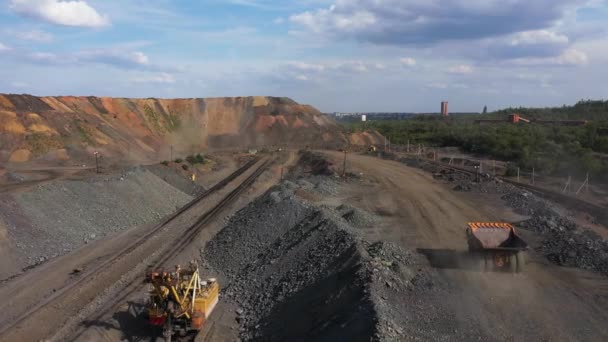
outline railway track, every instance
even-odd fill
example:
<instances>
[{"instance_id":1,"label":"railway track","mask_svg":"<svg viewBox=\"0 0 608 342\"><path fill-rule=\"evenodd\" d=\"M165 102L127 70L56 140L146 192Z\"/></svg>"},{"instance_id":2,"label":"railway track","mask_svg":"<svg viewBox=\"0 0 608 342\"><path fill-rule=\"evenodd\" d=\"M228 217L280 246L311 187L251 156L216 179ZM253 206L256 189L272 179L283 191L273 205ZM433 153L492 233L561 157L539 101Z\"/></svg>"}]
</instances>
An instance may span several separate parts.
<instances>
[{"instance_id":1,"label":"railway track","mask_svg":"<svg viewBox=\"0 0 608 342\"><path fill-rule=\"evenodd\" d=\"M31 316L44 309L51 306L61 298L77 289L86 282L92 280L100 272L107 269L118 262L124 257L130 254L146 241L162 230L169 224L188 211L194 206L226 186L243 174L259 161L259 158L250 161L221 181L209 189L205 191L174 213L155 226L147 232L132 241L119 251L92 267L88 267L73 280L62 287L54 290L52 294L37 303L32 307L0 327L0 340L5 340L5 337L13 328L18 327ZM233 190L230 194L211 210L202 215L193 226L189 227L181 238L177 242L179 246L183 246L185 240L195 235L195 230L194 226L203 225L227 203L226 198L228 197L233 198L236 196ZM251 175L256 174L256 179L270 162L267 160ZM245 184L250 185L253 181L250 176L236 188L239 189L243 188ZM160 260L166 261L171 250L162 254Z\"/></svg>"},{"instance_id":2,"label":"railway track","mask_svg":"<svg viewBox=\"0 0 608 342\"><path fill-rule=\"evenodd\" d=\"M263 173L272 162L268 160L261 165L237 187L232 191L210 210L201 216L195 223L188 227L184 233L172 246L161 253L154 262L148 265L148 269L162 269L170 266L167 263L176 252L181 250L186 246L192 242L195 238L206 226L213 219L228 205L232 203L241 194L252 185L255 180ZM126 284L120 295L106 302L95 310L95 314L87 318L85 322L100 322L106 315L114 313L117 307L124 303L131 297L141 290L144 285L142 281L142 277L137 277ZM88 328L85 324L80 324L76 330L66 339L73 341L81 337Z\"/></svg>"},{"instance_id":3,"label":"railway track","mask_svg":"<svg viewBox=\"0 0 608 342\"><path fill-rule=\"evenodd\" d=\"M502 177L495 177L505 182L529 191L537 194L543 197L568 206L575 209L586 212L592 215L601 223L608 226L608 208L592 203L586 201L582 199L532 185L519 182ZM443 164L439 162L426 160L426 162L432 163L440 167L475 177L480 176L477 172L456 166Z\"/></svg>"}]
</instances>

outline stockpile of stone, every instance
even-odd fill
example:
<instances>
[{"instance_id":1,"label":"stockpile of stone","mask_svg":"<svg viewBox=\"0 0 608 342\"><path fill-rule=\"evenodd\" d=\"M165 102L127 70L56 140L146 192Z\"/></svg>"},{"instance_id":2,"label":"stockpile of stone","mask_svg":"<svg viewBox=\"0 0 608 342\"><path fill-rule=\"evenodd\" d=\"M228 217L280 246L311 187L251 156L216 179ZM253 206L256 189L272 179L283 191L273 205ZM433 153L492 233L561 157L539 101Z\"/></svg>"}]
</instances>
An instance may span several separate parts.
<instances>
[{"instance_id":1,"label":"stockpile of stone","mask_svg":"<svg viewBox=\"0 0 608 342\"><path fill-rule=\"evenodd\" d=\"M525 229L538 233L543 237L541 244L535 248L552 262L561 266L576 267L590 270L608 275L608 242L597 234L587 229L580 227L569 219L560 215L552 208L550 203L528 192L522 190L502 196L503 200L519 214L532 217L528 220L523 222L519 225Z\"/></svg>"}]
</instances>

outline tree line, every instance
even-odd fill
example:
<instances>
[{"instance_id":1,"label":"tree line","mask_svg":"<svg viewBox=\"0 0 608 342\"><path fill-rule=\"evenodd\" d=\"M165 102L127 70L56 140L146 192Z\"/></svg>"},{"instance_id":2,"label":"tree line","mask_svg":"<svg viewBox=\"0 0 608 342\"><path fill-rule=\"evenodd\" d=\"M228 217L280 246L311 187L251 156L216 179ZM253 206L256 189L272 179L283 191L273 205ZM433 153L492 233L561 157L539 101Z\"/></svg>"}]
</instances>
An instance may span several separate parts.
<instances>
[{"instance_id":1,"label":"tree line","mask_svg":"<svg viewBox=\"0 0 608 342\"><path fill-rule=\"evenodd\" d=\"M390 139L392 143L403 145L408 143L442 147L451 146L459 147L465 152L511 162L521 168L529 170L533 168L544 174L563 176L568 175L583 177L588 171L593 177L608 180L608 101L581 101L575 105L556 108L510 108L483 115L468 115L445 119L435 115L422 115L409 120L350 123L349 127L354 131L374 129ZM517 124L508 123L478 124L473 121L478 118L505 118L512 113L519 113L525 117L539 119L582 119L591 120L589 124L577 127L553 125L549 126L523 123Z\"/></svg>"}]
</instances>

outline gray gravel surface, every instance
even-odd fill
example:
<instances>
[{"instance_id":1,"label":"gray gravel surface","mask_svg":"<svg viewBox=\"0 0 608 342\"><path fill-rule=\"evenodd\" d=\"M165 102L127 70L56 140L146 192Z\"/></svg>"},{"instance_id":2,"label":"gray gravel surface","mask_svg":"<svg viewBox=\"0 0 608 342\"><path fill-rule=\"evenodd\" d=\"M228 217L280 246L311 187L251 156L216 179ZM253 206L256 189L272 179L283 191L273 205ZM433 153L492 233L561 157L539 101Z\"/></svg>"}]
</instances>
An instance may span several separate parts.
<instances>
[{"instance_id":1,"label":"gray gravel surface","mask_svg":"<svg viewBox=\"0 0 608 342\"><path fill-rule=\"evenodd\" d=\"M608 242L597 234L587 229L580 227L569 219L561 215L552 209L551 203L539 198L532 193L520 190L503 196L503 200L519 214L532 217L518 225L523 228L535 232L541 236L542 240L539 246L535 246L535 250L541 253L550 261L561 266L576 267L589 270L608 275Z\"/></svg>"},{"instance_id":2,"label":"gray gravel surface","mask_svg":"<svg viewBox=\"0 0 608 342\"><path fill-rule=\"evenodd\" d=\"M146 169L150 171L160 178L174 187L187 194L194 197L202 193L205 189L200 185L196 183L191 181L185 174L191 174L193 171L186 172L176 171L171 167L160 164L153 165L147 166L146 165Z\"/></svg>"},{"instance_id":3,"label":"gray gravel surface","mask_svg":"<svg viewBox=\"0 0 608 342\"><path fill-rule=\"evenodd\" d=\"M240 325L240 339L250 341L387 341L448 339L455 336L484 336L472 327L455 333L454 315L439 298L447 286L440 281L423 256L390 243L374 243L364 240L355 225L374 223L373 215L346 205L335 208L314 206L293 194L299 186L309 186L304 182L295 183L286 181L255 201L232 217L225 228L201 251L203 263L223 279L223 295L237 306L237 321ZM315 180L305 179L314 185Z\"/></svg>"},{"instance_id":4,"label":"gray gravel surface","mask_svg":"<svg viewBox=\"0 0 608 342\"><path fill-rule=\"evenodd\" d=\"M144 224L152 223L169 214L190 201L192 197L175 188L146 169L138 167L109 175L96 176L86 180L70 180L56 181L42 184L23 192L0 194L0 216L7 225L11 242L15 247L16 252L23 256L23 267L38 264L76 248L108 234Z\"/></svg>"}]
</instances>

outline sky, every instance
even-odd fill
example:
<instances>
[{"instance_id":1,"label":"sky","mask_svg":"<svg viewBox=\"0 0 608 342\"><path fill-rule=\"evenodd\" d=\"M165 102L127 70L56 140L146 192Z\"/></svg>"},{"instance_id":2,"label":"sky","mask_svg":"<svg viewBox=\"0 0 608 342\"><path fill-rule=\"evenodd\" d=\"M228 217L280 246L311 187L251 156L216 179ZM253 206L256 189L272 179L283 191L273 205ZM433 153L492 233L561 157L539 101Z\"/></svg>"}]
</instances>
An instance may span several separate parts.
<instances>
[{"instance_id":1,"label":"sky","mask_svg":"<svg viewBox=\"0 0 608 342\"><path fill-rule=\"evenodd\" d=\"M365 112L369 111L438 112L442 100L450 101L450 111L481 111L484 106L491 110L512 106L550 106L576 103L579 99L608 99L608 0L201 0L0 0L0 93L24 93L38 95L68 95L181 98L261 95L290 97L326 112Z\"/></svg>"}]
</instances>

